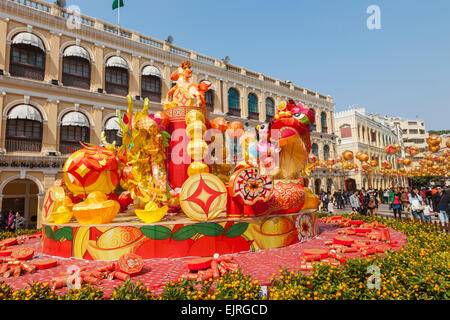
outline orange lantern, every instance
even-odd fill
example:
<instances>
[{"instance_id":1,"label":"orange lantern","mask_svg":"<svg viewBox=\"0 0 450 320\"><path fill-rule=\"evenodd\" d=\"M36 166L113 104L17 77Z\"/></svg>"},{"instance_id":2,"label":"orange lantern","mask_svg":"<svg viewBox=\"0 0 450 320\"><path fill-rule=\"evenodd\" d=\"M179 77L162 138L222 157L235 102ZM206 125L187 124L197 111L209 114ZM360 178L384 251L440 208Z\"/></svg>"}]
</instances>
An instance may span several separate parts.
<instances>
[{"instance_id":1,"label":"orange lantern","mask_svg":"<svg viewBox=\"0 0 450 320\"><path fill-rule=\"evenodd\" d=\"M416 147L412 147L414 146L410 147L408 151L411 156L415 156L420 153L420 150Z\"/></svg>"},{"instance_id":2,"label":"orange lantern","mask_svg":"<svg viewBox=\"0 0 450 320\"><path fill-rule=\"evenodd\" d=\"M367 162L369 159L369 155L366 153L361 153L359 160L362 162Z\"/></svg>"},{"instance_id":3,"label":"orange lantern","mask_svg":"<svg viewBox=\"0 0 450 320\"><path fill-rule=\"evenodd\" d=\"M216 117L218 118L214 118L211 122L211 127L214 129L218 130L223 133L226 132L227 128L228 128L228 124L226 119L222 117Z\"/></svg>"},{"instance_id":4,"label":"orange lantern","mask_svg":"<svg viewBox=\"0 0 450 320\"><path fill-rule=\"evenodd\" d=\"M370 162L370 166L373 167L377 167L378 165L378 161L376 160L371 160Z\"/></svg>"},{"instance_id":5,"label":"orange lantern","mask_svg":"<svg viewBox=\"0 0 450 320\"><path fill-rule=\"evenodd\" d=\"M429 146L438 146L442 142L442 138L438 135L434 134L428 137L427 142Z\"/></svg>"},{"instance_id":6,"label":"orange lantern","mask_svg":"<svg viewBox=\"0 0 450 320\"><path fill-rule=\"evenodd\" d=\"M226 132L229 136L236 139L240 137L244 132L244 127L242 123L238 121L232 121L234 122L230 122L227 127Z\"/></svg>"},{"instance_id":7,"label":"orange lantern","mask_svg":"<svg viewBox=\"0 0 450 320\"><path fill-rule=\"evenodd\" d=\"M450 148L450 137L446 142L446 147L449 148Z\"/></svg>"},{"instance_id":8,"label":"orange lantern","mask_svg":"<svg viewBox=\"0 0 450 320\"><path fill-rule=\"evenodd\" d=\"M368 170L370 169L370 165L366 162L363 162L361 166L363 170L369 171Z\"/></svg>"},{"instance_id":9,"label":"orange lantern","mask_svg":"<svg viewBox=\"0 0 450 320\"><path fill-rule=\"evenodd\" d=\"M403 164L408 167L411 165L412 161L410 159L406 158L403 160Z\"/></svg>"},{"instance_id":10,"label":"orange lantern","mask_svg":"<svg viewBox=\"0 0 450 320\"><path fill-rule=\"evenodd\" d=\"M440 151L440 145L429 145L429 149L428 147L429 151L430 151L434 153L436 153Z\"/></svg>"},{"instance_id":11,"label":"orange lantern","mask_svg":"<svg viewBox=\"0 0 450 320\"><path fill-rule=\"evenodd\" d=\"M348 161L349 161L353 160L354 156L353 152L351 151L345 151L343 154L343 158Z\"/></svg>"},{"instance_id":12,"label":"orange lantern","mask_svg":"<svg viewBox=\"0 0 450 320\"><path fill-rule=\"evenodd\" d=\"M362 153L363 152L357 152L355 156L359 161Z\"/></svg>"}]
</instances>

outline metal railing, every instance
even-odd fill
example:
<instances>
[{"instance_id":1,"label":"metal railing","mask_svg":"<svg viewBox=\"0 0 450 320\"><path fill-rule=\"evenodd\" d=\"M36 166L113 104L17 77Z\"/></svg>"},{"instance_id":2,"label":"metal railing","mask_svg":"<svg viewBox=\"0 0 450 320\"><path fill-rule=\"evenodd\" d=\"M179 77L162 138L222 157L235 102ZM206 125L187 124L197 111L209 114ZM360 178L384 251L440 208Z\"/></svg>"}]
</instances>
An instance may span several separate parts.
<instances>
[{"instance_id":1,"label":"metal railing","mask_svg":"<svg viewBox=\"0 0 450 320\"><path fill-rule=\"evenodd\" d=\"M5 142L5 148L7 152L41 152L42 143L39 141L28 141L20 139L6 139Z\"/></svg>"}]
</instances>

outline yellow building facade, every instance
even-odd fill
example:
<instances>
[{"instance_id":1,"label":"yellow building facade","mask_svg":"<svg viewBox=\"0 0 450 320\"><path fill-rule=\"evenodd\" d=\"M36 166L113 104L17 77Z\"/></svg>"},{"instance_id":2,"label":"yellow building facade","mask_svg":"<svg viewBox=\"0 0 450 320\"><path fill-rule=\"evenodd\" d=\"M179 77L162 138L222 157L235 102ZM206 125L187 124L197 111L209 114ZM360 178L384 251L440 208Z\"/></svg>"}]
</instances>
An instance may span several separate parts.
<instances>
[{"instance_id":1,"label":"yellow building facade","mask_svg":"<svg viewBox=\"0 0 450 320\"><path fill-rule=\"evenodd\" d=\"M0 124L0 211L7 213L11 209L22 212L31 226L40 224L38 212L42 204L45 191L57 179L62 178L62 165L71 151L81 148L78 141L101 144L100 136L104 131L108 140L120 139L115 121L118 110L126 108L126 95L131 94L137 108L142 107L144 98L150 98L150 110L161 110L162 103L172 85L170 75L180 63L189 60L193 70L193 81L209 81L212 85L206 95L206 102L212 117L224 116L230 121L240 121L253 127L272 118L275 106L282 101L291 98L315 110L317 123L312 138L319 158L324 160L337 154L334 124L334 103L331 97L234 65L129 30L123 29L92 17L74 14L53 4L37 0L25 1L0 1L0 113L2 117ZM328 186L341 187L338 172L314 172L311 180L317 188L324 189Z\"/></svg>"}]
</instances>

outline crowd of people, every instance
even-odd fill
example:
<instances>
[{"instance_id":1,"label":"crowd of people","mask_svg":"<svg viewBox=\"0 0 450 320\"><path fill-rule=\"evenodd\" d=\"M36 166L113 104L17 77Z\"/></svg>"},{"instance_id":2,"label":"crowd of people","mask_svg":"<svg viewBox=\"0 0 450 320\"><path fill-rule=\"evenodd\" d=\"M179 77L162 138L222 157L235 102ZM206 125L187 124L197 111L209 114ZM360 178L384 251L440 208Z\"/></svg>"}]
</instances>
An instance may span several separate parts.
<instances>
[{"instance_id":1,"label":"crowd of people","mask_svg":"<svg viewBox=\"0 0 450 320\"><path fill-rule=\"evenodd\" d=\"M11 209L7 215L2 212L0 212L0 232L9 231L15 231L23 229L25 229L26 225L26 219L22 216L23 215L19 212L14 213Z\"/></svg>"},{"instance_id":2,"label":"crowd of people","mask_svg":"<svg viewBox=\"0 0 450 320\"><path fill-rule=\"evenodd\" d=\"M376 214L380 203L389 205L389 209L392 210L395 218L402 218L402 214L408 219L412 218L431 222L432 216L438 217L442 224L449 223L450 205L450 186L437 186L433 187L394 188L383 190L372 189L368 190L363 189L353 192L349 192L338 190L333 193L321 191L319 210L330 213L334 213L334 209L345 209L348 205L354 214L371 215Z\"/></svg>"}]
</instances>

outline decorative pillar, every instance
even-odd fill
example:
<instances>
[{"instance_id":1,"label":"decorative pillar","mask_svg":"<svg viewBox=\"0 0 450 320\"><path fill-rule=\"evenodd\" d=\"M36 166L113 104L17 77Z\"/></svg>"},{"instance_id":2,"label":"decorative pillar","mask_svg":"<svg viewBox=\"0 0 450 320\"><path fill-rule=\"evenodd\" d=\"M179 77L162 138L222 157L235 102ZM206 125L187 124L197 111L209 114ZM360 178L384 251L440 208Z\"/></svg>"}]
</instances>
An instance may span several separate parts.
<instances>
[{"instance_id":1,"label":"decorative pillar","mask_svg":"<svg viewBox=\"0 0 450 320\"><path fill-rule=\"evenodd\" d=\"M243 119L247 119L248 117L248 92L247 87L242 87L240 91L241 91L240 100L241 114L241 118Z\"/></svg>"},{"instance_id":2,"label":"decorative pillar","mask_svg":"<svg viewBox=\"0 0 450 320\"><path fill-rule=\"evenodd\" d=\"M60 47L61 33L50 32L49 41L50 48L47 51L46 59L45 76L45 81L57 80L58 82L62 79L59 78L60 58L59 51Z\"/></svg>"},{"instance_id":3,"label":"decorative pillar","mask_svg":"<svg viewBox=\"0 0 450 320\"><path fill-rule=\"evenodd\" d=\"M8 29L8 24L9 18L5 18L7 19L0 19L0 66L0 70L6 71L7 57L7 41L6 41Z\"/></svg>"},{"instance_id":4,"label":"decorative pillar","mask_svg":"<svg viewBox=\"0 0 450 320\"><path fill-rule=\"evenodd\" d=\"M102 125L103 117L103 111L104 107L95 105L94 104L92 116L93 115L94 126L93 128L91 127L91 138L91 142L95 145L99 145L101 141L101 134L103 129Z\"/></svg>"},{"instance_id":5,"label":"decorative pillar","mask_svg":"<svg viewBox=\"0 0 450 320\"><path fill-rule=\"evenodd\" d=\"M104 89L104 66L103 62L104 58L104 49L103 47L95 46L93 52L95 60L95 63L93 60L92 64L91 79L92 77L91 84L91 88L94 90L101 88L99 89Z\"/></svg>"},{"instance_id":6,"label":"decorative pillar","mask_svg":"<svg viewBox=\"0 0 450 320\"><path fill-rule=\"evenodd\" d=\"M46 110L48 121L44 122L43 129L43 140L42 150L44 151L48 150L49 151L57 151L57 130L58 104L59 101L55 101L48 98L46 106Z\"/></svg>"},{"instance_id":7,"label":"decorative pillar","mask_svg":"<svg viewBox=\"0 0 450 320\"><path fill-rule=\"evenodd\" d=\"M138 56L132 55L131 60L131 69L129 73L129 80L130 78L129 87L129 94L134 98L135 96L139 96L141 95L140 90L140 82L141 78L140 73L140 60L141 56Z\"/></svg>"}]
</instances>

